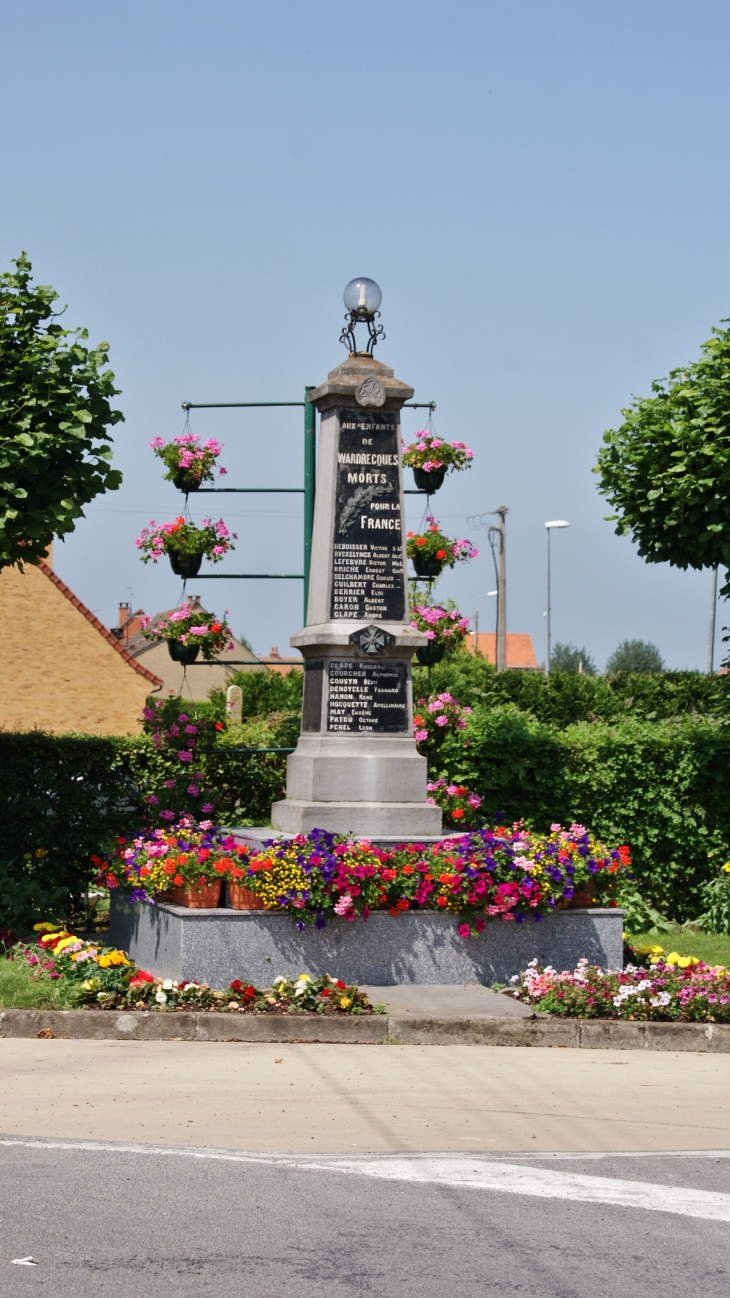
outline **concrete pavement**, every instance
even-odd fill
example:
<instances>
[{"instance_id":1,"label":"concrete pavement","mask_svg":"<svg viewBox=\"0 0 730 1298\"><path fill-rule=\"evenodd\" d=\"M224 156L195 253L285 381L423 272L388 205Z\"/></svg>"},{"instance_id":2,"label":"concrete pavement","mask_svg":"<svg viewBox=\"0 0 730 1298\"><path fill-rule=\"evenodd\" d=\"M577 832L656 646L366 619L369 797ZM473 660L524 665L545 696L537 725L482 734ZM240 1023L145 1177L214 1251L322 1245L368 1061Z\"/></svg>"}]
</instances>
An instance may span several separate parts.
<instances>
[{"instance_id":1,"label":"concrete pavement","mask_svg":"<svg viewBox=\"0 0 730 1298\"><path fill-rule=\"evenodd\" d=\"M322 1045L2 1039L0 1043L0 1131L25 1135L169 1144L180 1143L263 1151L568 1151L730 1148L730 1056L666 1052L552 1050L475 1046Z\"/></svg>"}]
</instances>

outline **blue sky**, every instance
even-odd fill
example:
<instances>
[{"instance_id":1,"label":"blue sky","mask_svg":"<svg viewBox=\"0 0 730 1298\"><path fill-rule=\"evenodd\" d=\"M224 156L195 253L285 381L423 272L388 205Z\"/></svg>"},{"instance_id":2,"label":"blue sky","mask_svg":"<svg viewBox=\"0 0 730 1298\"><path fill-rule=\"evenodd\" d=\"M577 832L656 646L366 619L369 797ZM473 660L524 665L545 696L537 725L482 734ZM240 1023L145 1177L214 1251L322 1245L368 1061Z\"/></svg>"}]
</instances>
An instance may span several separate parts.
<instances>
[{"instance_id":1,"label":"blue sky","mask_svg":"<svg viewBox=\"0 0 730 1298\"><path fill-rule=\"evenodd\" d=\"M132 542L147 519L173 518L182 499L162 477L147 443L183 431L182 401L295 400L346 355L338 343L346 280L365 273L381 283L386 340L376 353L425 400L435 398L437 432L475 447L474 468L449 480L433 502L446 531L478 541L466 518L505 503L508 515L508 629L530 632L543 657L545 519L567 518L572 527L554 537L553 639L585 645L600 665L623 637L653 640L671 667L705 667L710 576L643 564L629 540L615 537L591 471L604 429L620 421L620 409L671 368L695 357L713 325L730 313L729 207L730 6L714 0L612 0L611 4L554 0L374 0L366 6L291 0L30 1L24 5L2 1L0 266L26 248L38 280L56 286L72 323L109 342L126 422L115 430L115 463L125 474L122 490L98 499L55 555L56 570L105 623L114 623L120 599L154 612L177 601L179 584L167 567L142 566ZM301 413L198 412L192 430L223 439L229 486L301 485ZM297 571L302 546L298 497L220 497L220 511L240 536L230 571ZM302 622L299 583L199 582L202 598L263 652L286 643ZM493 575L485 544L482 558L444 578L439 591L493 626Z\"/></svg>"}]
</instances>

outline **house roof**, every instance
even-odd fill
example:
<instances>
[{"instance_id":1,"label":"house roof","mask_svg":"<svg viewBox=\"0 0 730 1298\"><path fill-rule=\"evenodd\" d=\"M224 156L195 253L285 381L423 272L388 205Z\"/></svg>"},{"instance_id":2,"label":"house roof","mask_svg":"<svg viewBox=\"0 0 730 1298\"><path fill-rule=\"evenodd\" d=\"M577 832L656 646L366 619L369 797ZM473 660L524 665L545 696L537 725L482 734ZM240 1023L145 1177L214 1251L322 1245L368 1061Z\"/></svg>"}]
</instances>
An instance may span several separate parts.
<instances>
[{"instance_id":1,"label":"house roof","mask_svg":"<svg viewBox=\"0 0 730 1298\"><path fill-rule=\"evenodd\" d=\"M65 597L103 637L122 658L137 672L159 688L163 683L159 677L151 672L135 659L94 615L60 578L53 571L45 562L41 561L38 566L44 574L59 590Z\"/></svg>"},{"instance_id":2,"label":"house roof","mask_svg":"<svg viewBox=\"0 0 730 1298\"><path fill-rule=\"evenodd\" d=\"M538 669L538 665L530 634L525 633L506 633L506 664L508 668ZM478 649L490 663L496 664L496 634L492 632L478 632ZM466 635L466 646L470 653L475 651L475 636L473 632Z\"/></svg>"}]
</instances>

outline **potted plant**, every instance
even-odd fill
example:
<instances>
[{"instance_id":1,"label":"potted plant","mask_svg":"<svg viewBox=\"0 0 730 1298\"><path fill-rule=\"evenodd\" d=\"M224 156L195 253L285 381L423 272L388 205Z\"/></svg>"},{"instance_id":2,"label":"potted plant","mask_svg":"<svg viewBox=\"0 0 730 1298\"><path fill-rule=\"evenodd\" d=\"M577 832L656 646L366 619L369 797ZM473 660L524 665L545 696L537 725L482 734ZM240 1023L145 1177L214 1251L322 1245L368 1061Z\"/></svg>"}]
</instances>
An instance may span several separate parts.
<instances>
[{"instance_id":1,"label":"potted plant","mask_svg":"<svg viewBox=\"0 0 730 1298\"><path fill-rule=\"evenodd\" d=\"M205 661L211 661L222 650L233 647L230 628L225 619L218 619L213 615L199 608L194 608L187 602L167 616L154 621L145 615L140 619L141 631L144 637L151 641L167 641L170 658L185 665L193 664L201 653Z\"/></svg>"},{"instance_id":2,"label":"potted plant","mask_svg":"<svg viewBox=\"0 0 730 1298\"><path fill-rule=\"evenodd\" d=\"M438 605L414 605L411 611L412 615L410 625L425 634L429 644L416 650L416 655L421 665L432 666L442 660L449 648L455 647L464 639L469 627L469 620L463 617L457 609L448 609Z\"/></svg>"},{"instance_id":3,"label":"potted plant","mask_svg":"<svg viewBox=\"0 0 730 1298\"><path fill-rule=\"evenodd\" d=\"M419 752L423 755L427 755L434 749L440 747L447 735L467 729L467 718L473 710L467 706L462 706L448 691L418 699L416 706L417 710L413 717L414 735Z\"/></svg>"},{"instance_id":4,"label":"potted plant","mask_svg":"<svg viewBox=\"0 0 730 1298\"><path fill-rule=\"evenodd\" d=\"M413 563L416 573L419 577L430 578L437 577L445 567L453 567L456 562L465 561L478 557L479 551L467 540L453 540L441 532L439 525L433 516L427 515L427 526L425 531L421 533L408 532L406 546L408 556Z\"/></svg>"},{"instance_id":5,"label":"potted plant","mask_svg":"<svg viewBox=\"0 0 730 1298\"><path fill-rule=\"evenodd\" d=\"M426 430L421 430L416 433L414 442L404 447L403 464L413 469L416 487L431 494L440 488L448 470L459 471L470 467L474 452L462 442L447 442Z\"/></svg>"},{"instance_id":6,"label":"potted plant","mask_svg":"<svg viewBox=\"0 0 730 1298\"><path fill-rule=\"evenodd\" d=\"M129 889L129 899L151 901L155 898L190 908L216 908L220 903L223 884L236 861L241 861L249 855L249 847L238 843L224 831L213 829L208 821L197 822L192 816L183 816L176 824L141 835L129 845L121 845L117 856L105 868L107 886L119 886Z\"/></svg>"},{"instance_id":7,"label":"potted plant","mask_svg":"<svg viewBox=\"0 0 730 1298\"><path fill-rule=\"evenodd\" d=\"M230 533L222 519L213 525L210 519L204 519L201 526L185 520L184 516L179 516L171 523L157 524L153 519L134 542L137 548L143 551L142 561L146 563L151 559L155 563L164 553L168 554L173 572L184 578L193 577L199 572L204 556L215 562L219 562L229 550L234 549L231 538L236 539L236 533Z\"/></svg>"},{"instance_id":8,"label":"potted plant","mask_svg":"<svg viewBox=\"0 0 730 1298\"><path fill-rule=\"evenodd\" d=\"M203 481L212 481L217 458L221 451L221 444L214 439L209 439L201 446L199 436L187 432L167 443L160 437L154 438L150 446L158 457L162 459L168 470L164 476L166 480L171 480L177 488L187 493L199 490ZM227 472L225 468L219 467L218 473L223 475Z\"/></svg>"},{"instance_id":9,"label":"potted plant","mask_svg":"<svg viewBox=\"0 0 730 1298\"><path fill-rule=\"evenodd\" d=\"M451 783L444 778L427 784L427 802L441 807L444 818L444 822L447 827L463 831L473 828L476 823L476 814L483 801L480 796L472 792L465 786Z\"/></svg>"}]
</instances>

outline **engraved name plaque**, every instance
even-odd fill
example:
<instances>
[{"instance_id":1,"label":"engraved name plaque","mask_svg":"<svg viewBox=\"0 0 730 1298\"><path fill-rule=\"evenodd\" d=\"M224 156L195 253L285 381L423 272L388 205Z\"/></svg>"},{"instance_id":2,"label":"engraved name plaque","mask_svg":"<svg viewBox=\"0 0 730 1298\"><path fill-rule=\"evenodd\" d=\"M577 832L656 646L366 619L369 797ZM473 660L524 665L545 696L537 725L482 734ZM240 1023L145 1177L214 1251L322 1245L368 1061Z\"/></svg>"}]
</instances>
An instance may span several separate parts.
<instances>
[{"instance_id":1,"label":"engraved name plaque","mask_svg":"<svg viewBox=\"0 0 730 1298\"><path fill-rule=\"evenodd\" d=\"M404 732L408 730L407 686L408 678L408 664L404 662L366 662L353 659L332 660L329 664L328 732L376 732L385 733Z\"/></svg>"},{"instance_id":2,"label":"engraved name plaque","mask_svg":"<svg viewBox=\"0 0 730 1298\"><path fill-rule=\"evenodd\" d=\"M395 413L344 409L338 411L340 427L338 448L331 615L333 619L404 621L406 613L405 580L404 576L397 417Z\"/></svg>"}]
</instances>

